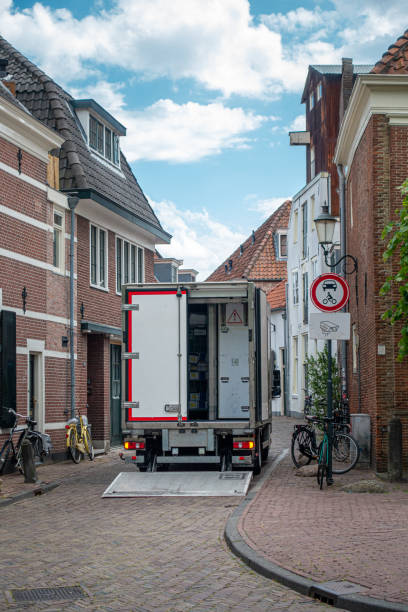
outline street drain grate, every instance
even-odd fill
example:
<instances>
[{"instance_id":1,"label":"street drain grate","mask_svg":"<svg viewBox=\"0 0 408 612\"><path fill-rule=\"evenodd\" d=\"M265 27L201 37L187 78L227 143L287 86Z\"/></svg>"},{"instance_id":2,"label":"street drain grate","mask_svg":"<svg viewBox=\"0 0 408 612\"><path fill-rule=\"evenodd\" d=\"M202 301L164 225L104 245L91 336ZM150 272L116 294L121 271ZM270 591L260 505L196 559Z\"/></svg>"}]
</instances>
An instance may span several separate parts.
<instances>
[{"instance_id":1,"label":"street drain grate","mask_svg":"<svg viewBox=\"0 0 408 612\"><path fill-rule=\"evenodd\" d=\"M79 586L72 586L68 587L47 588L25 589L16 589L9 591L13 602L26 602L67 600L71 600L88 597L87 593Z\"/></svg>"},{"instance_id":2,"label":"street drain grate","mask_svg":"<svg viewBox=\"0 0 408 612\"><path fill-rule=\"evenodd\" d=\"M345 595L362 591L367 590L367 587L343 580L333 580L321 583L312 587L309 594L313 598L330 605L336 605L337 597L340 595Z\"/></svg>"}]
</instances>

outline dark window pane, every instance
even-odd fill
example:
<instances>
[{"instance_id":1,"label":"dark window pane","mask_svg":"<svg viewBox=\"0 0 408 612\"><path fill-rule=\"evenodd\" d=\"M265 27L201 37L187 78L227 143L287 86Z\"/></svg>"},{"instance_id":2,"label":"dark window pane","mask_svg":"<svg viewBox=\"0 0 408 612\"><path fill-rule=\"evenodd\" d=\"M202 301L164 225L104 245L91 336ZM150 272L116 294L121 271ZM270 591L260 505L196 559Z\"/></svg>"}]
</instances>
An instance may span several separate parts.
<instances>
[{"instance_id":1,"label":"dark window pane","mask_svg":"<svg viewBox=\"0 0 408 612\"><path fill-rule=\"evenodd\" d=\"M116 257L117 261L116 270L116 287L118 292L120 292L122 283L121 281L122 271L122 240L118 238L117 237L116 246Z\"/></svg>"},{"instance_id":2,"label":"dark window pane","mask_svg":"<svg viewBox=\"0 0 408 612\"><path fill-rule=\"evenodd\" d=\"M104 154L104 127L101 123L97 122L97 149L99 153Z\"/></svg>"},{"instance_id":3,"label":"dark window pane","mask_svg":"<svg viewBox=\"0 0 408 612\"><path fill-rule=\"evenodd\" d=\"M131 282L134 283L136 282L136 248L133 244L131 247Z\"/></svg>"},{"instance_id":4,"label":"dark window pane","mask_svg":"<svg viewBox=\"0 0 408 612\"><path fill-rule=\"evenodd\" d=\"M110 160L112 159L112 131L107 128L105 128L105 157Z\"/></svg>"},{"instance_id":5,"label":"dark window pane","mask_svg":"<svg viewBox=\"0 0 408 612\"><path fill-rule=\"evenodd\" d=\"M287 235L285 234L281 234L280 237L280 257L287 257Z\"/></svg>"},{"instance_id":6,"label":"dark window pane","mask_svg":"<svg viewBox=\"0 0 408 612\"><path fill-rule=\"evenodd\" d=\"M123 263L124 273L124 282L126 285L129 281L129 244L128 242L124 242L124 253L123 257L124 261Z\"/></svg>"},{"instance_id":7,"label":"dark window pane","mask_svg":"<svg viewBox=\"0 0 408 612\"><path fill-rule=\"evenodd\" d=\"M117 135L115 134L113 134L113 162L117 165L119 165L119 140Z\"/></svg>"},{"instance_id":8,"label":"dark window pane","mask_svg":"<svg viewBox=\"0 0 408 612\"><path fill-rule=\"evenodd\" d=\"M91 250L91 284L97 284L97 249L96 243L97 239L97 229L95 226L91 226L91 246L90 244Z\"/></svg>"},{"instance_id":9,"label":"dark window pane","mask_svg":"<svg viewBox=\"0 0 408 612\"><path fill-rule=\"evenodd\" d=\"M91 115L89 126L90 130L89 139L89 143L92 148L97 149L97 123L98 123Z\"/></svg>"},{"instance_id":10,"label":"dark window pane","mask_svg":"<svg viewBox=\"0 0 408 612\"><path fill-rule=\"evenodd\" d=\"M105 287L105 232L102 230L100 230L99 235L99 264L100 268L99 273L99 282L102 287Z\"/></svg>"},{"instance_id":11,"label":"dark window pane","mask_svg":"<svg viewBox=\"0 0 408 612\"><path fill-rule=\"evenodd\" d=\"M143 250L140 248L138 248L138 282L143 282Z\"/></svg>"}]
</instances>

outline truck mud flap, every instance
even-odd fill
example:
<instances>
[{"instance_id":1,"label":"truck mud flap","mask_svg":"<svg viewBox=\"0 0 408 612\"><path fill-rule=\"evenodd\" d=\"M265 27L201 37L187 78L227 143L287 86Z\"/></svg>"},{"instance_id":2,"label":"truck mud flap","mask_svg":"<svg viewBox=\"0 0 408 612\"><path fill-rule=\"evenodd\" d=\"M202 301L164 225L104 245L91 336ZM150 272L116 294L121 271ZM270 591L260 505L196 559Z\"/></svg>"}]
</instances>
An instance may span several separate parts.
<instances>
[{"instance_id":1,"label":"truck mud flap","mask_svg":"<svg viewBox=\"0 0 408 612\"><path fill-rule=\"evenodd\" d=\"M252 472L193 472L123 472L119 474L104 492L102 497L106 498L119 497L148 497L171 496L235 496L241 497L246 495L252 478Z\"/></svg>"}]
</instances>

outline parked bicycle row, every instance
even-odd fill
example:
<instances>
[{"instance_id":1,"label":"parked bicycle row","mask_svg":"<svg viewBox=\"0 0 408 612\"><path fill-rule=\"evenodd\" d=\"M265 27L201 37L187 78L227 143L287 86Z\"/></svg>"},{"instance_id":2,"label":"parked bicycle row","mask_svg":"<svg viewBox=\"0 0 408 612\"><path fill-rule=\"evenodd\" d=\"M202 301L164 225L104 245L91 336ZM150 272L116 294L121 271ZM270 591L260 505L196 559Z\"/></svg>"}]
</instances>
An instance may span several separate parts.
<instances>
[{"instance_id":1,"label":"parked bicycle row","mask_svg":"<svg viewBox=\"0 0 408 612\"><path fill-rule=\"evenodd\" d=\"M0 450L0 474L17 469L20 473L24 473L24 460L23 447L25 440L31 444L35 463L42 463L46 456L50 455L52 448L51 437L47 434L40 432L35 429L37 425L36 421L9 408L8 412L14 417L14 423L10 429L9 433ZM89 424L86 415L81 415L78 409L78 416L70 419L65 427L67 431L66 436L68 453L74 462L78 463L85 454L93 461L94 451ZM24 419L24 424L20 422Z\"/></svg>"},{"instance_id":2,"label":"parked bicycle row","mask_svg":"<svg viewBox=\"0 0 408 612\"><path fill-rule=\"evenodd\" d=\"M332 418L318 416L313 414L313 405L311 396L307 396L305 402L305 424L296 424L292 435L291 446L291 454L294 465L298 468L308 465L314 460L318 462L317 480L321 490L325 479L328 485L332 484L331 474L345 474L356 466L360 455L360 450L357 442L350 432L347 398L343 397L341 408L335 412ZM331 471L329 468L331 463Z\"/></svg>"}]
</instances>

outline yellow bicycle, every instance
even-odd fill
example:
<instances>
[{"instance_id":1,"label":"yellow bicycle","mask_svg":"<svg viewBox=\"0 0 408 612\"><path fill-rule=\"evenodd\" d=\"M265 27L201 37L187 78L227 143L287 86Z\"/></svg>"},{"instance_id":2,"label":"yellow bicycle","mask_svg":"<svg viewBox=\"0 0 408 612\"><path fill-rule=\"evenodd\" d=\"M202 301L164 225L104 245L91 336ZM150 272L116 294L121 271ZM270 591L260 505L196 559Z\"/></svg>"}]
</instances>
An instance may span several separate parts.
<instances>
[{"instance_id":1,"label":"yellow bicycle","mask_svg":"<svg viewBox=\"0 0 408 612\"><path fill-rule=\"evenodd\" d=\"M91 461L94 459L94 452L90 430L89 428L87 416L80 414L78 409L78 417L71 418L65 427L67 431L66 438L67 448L72 459L75 463L79 463L82 458L86 453Z\"/></svg>"}]
</instances>

